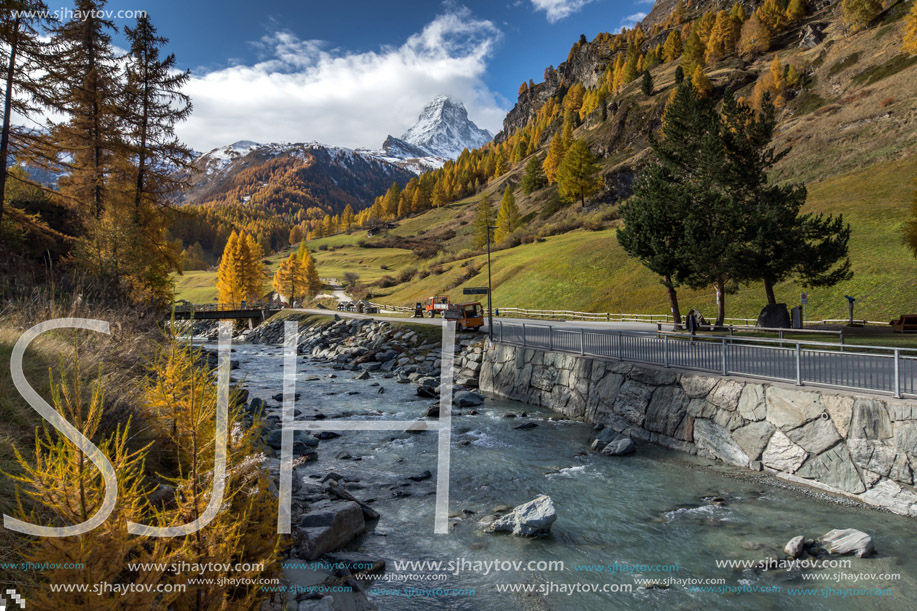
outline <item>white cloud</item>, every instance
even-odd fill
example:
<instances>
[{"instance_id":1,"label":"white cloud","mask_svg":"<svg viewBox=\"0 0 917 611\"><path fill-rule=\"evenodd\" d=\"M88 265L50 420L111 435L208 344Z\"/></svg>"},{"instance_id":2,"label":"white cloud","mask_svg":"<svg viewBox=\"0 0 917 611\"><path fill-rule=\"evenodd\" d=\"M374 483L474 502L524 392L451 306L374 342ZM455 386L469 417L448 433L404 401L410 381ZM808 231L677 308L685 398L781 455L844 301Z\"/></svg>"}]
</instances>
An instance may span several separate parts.
<instances>
[{"instance_id":1,"label":"white cloud","mask_svg":"<svg viewBox=\"0 0 917 611\"><path fill-rule=\"evenodd\" d=\"M636 24L642 20L647 14L643 12L637 12L626 17L621 21L621 25L628 28L632 28L636 26Z\"/></svg>"},{"instance_id":2,"label":"white cloud","mask_svg":"<svg viewBox=\"0 0 917 611\"><path fill-rule=\"evenodd\" d=\"M501 127L507 101L497 97L482 81L487 61L502 33L491 21L475 19L467 8L458 7L441 14L402 44L360 54L329 48L323 41L301 40L285 29L259 40L260 61L252 65L236 65L193 77L186 88L194 103L194 115L178 128L179 136L195 149L205 151L245 138L262 142L283 141L315 141L349 147L379 147L387 134L399 135L414 123L424 105L441 93L462 99L472 120L496 134Z\"/></svg>"},{"instance_id":3,"label":"white cloud","mask_svg":"<svg viewBox=\"0 0 917 611\"><path fill-rule=\"evenodd\" d=\"M656 0L637 0L633 3L636 5L652 5L654 4Z\"/></svg>"},{"instance_id":4,"label":"white cloud","mask_svg":"<svg viewBox=\"0 0 917 611\"><path fill-rule=\"evenodd\" d=\"M594 0L531 0L532 4L536 11L539 10L545 11L547 19L550 23L554 23L567 17L572 14L577 12L583 7Z\"/></svg>"}]
</instances>

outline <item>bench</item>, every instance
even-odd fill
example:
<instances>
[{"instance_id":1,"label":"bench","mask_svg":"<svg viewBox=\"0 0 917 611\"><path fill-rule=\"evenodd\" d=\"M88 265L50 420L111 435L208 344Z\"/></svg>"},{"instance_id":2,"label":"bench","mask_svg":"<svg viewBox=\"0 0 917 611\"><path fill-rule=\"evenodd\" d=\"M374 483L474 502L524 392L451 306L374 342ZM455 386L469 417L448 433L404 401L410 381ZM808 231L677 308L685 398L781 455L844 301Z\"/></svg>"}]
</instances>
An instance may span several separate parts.
<instances>
[{"instance_id":1,"label":"bench","mask_svg":"<svg viewBox=\"0 0 917 611\"><path fill-rule=\"evenodd\" d=\"M913 332L917 332L917 314L912 315L902 315L896 320L889 321L892 327L894 332L902 333Z\"/></svg>"}]
</instances>

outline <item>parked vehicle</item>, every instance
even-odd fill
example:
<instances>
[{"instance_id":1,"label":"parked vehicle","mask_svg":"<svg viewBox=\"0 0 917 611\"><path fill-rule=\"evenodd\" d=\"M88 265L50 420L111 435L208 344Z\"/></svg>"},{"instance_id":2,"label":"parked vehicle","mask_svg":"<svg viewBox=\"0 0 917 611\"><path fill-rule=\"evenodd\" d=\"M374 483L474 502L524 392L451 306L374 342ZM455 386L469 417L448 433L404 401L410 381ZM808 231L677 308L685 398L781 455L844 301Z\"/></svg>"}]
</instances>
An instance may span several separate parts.
<instances>
[{"instance_id":1,"label":"parked vehicle","mask_svg":"<svg viewBox=\"0 0 917 611\"><path fill-rule=\"evenodd\" d=\"M448 296L432 296L427 299L425 310L428 316L431 318L435 317L437 314L441 314L448 309L450 305Z\"/></svg>"},{"instance_id":2,"label":"parked vehicle","mask_svg":"<svg viewBox=\"0 0 917 611\"><path fill-rule=\"evenodd\" d=\"M484 315L483 308L480 302L469 302L460 304L451 304L443 313L444 319L456 321L456 331L468 330L477 331L484 325Z\"/></svg>"}]
</instances>

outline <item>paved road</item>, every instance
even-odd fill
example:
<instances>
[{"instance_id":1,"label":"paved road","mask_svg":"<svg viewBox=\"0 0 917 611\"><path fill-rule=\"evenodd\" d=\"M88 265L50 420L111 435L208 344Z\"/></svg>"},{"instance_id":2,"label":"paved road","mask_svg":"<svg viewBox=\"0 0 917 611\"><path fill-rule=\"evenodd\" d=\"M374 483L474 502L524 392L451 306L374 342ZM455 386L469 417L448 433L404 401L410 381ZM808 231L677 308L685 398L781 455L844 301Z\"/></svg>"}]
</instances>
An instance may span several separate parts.
<instances>
[{"instance_id":1,"label":"paved road","mask_svg":"<svg viewBox=\"0 0 917 611\"><path fill-rule=\"evenodd\" d=\"M595 330L656 331L658 326L654 323L620 322L553 321L543 321L527 319L504 317L498 317L494 319L495 331L499 331L500 322L520 324L524 324L528 327L551 326L557 329L579 330L581 328ZM396 316L380 314L362 314L321 309L297 308L293 311L322 315L332 315L336 314L343 318L358 318L441 326L443 320L439 317L431 318L416 318L408 316ZM481 330L482 334L487 332L487 320L485 316L485 324Z\"/></svg>"},{"instance_id":2,"label":"paved road","mask_svg":"<svg viewBox=\"0 0 917 611\"><path fill-rule=\"evenodd\" d=\"M666 341L655 334L656 323L617 322L549 321L500 317L495 319L495 335L499 336L503 324L503 338L507 343L522 344L522 329L525 324L525 345L576 354L582 350L589 355L662 365L667 362L672 367L716 372L722 372L723 346L717 342L669 340L666 348ZM802 382L890 393L894 391L895 361L890 355L852 354L853 346L846 352L831 350L801 350L799 366ZM766 345L737 341L726 345L726 367L729 374L796 381L796 352L793 343L788 341L784 347L777 343ZM343 318L363 318L440 326L441 319L361 314L315 309L299 309L306 313L325 315L337 314ZM917 394L917 358L903 358L898 361L900 391L907 395ZM662 325L665 330L671 330L671 326ZM481 332L486 333L486 323Z\"/></svg>"}]
</instances>

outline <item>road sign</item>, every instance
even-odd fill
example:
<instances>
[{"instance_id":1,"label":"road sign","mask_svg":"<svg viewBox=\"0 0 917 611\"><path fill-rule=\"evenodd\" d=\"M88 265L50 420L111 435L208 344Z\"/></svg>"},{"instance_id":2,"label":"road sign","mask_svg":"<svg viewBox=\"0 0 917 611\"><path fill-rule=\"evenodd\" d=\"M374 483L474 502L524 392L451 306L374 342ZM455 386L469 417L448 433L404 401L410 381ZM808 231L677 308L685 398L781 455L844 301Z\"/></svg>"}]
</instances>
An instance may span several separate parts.
<instances>
[{"instance_id":1,"label":"road sign","mask_svg":"<svg viewBox=\"0 0 917 611\"><path fill-rule=\"evenodd\" d=\"M463 295L486 295L488 291L486 287L467 287L463 289Z\"/></svg>"},{"instance_id":2,"label":"road sign","mask_svg":"<svg viewBox=\"0 0 917 611\"><path fill-rule=\"evenodd\" d=\"M807 304L808 300L808 296L807 293L802 293L801 296L801 303L803 304Z\"/></svg>"}]
</instances>

